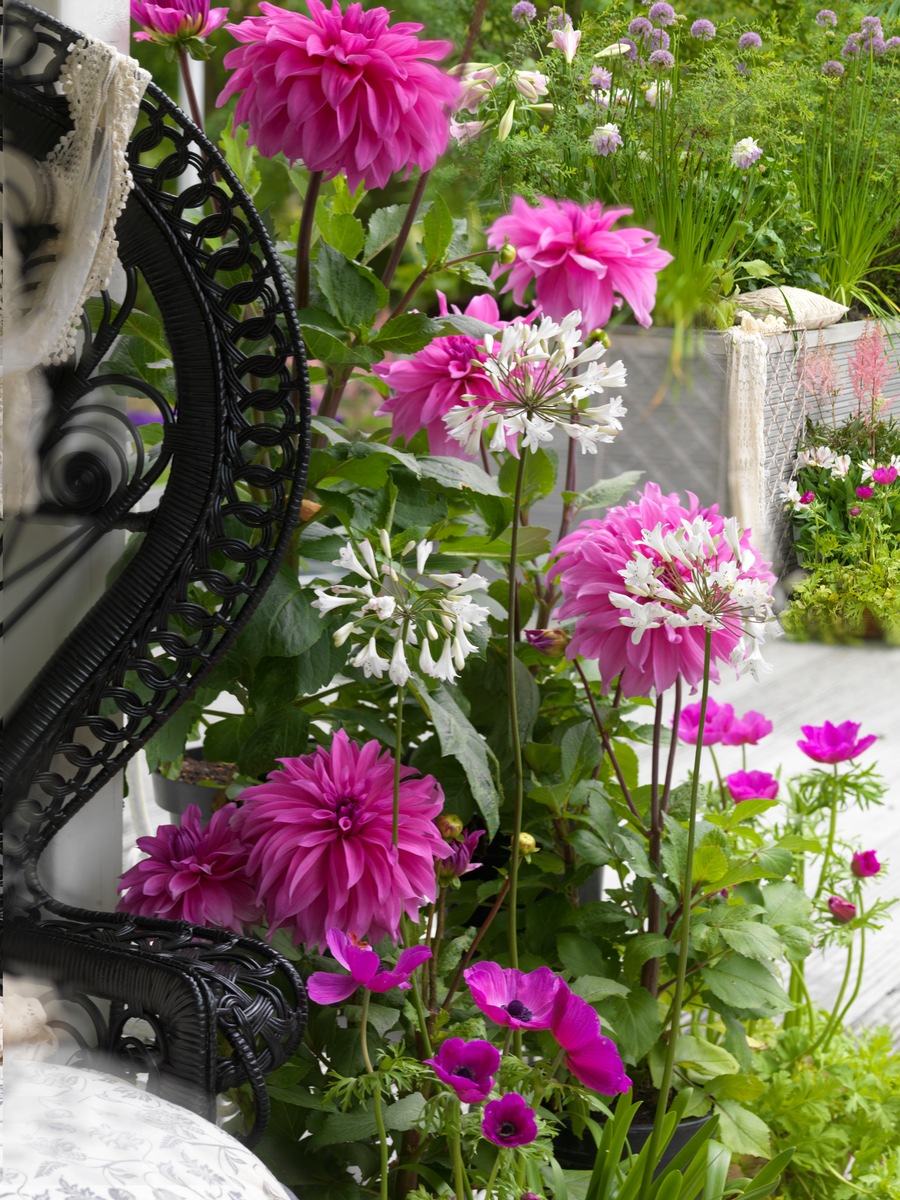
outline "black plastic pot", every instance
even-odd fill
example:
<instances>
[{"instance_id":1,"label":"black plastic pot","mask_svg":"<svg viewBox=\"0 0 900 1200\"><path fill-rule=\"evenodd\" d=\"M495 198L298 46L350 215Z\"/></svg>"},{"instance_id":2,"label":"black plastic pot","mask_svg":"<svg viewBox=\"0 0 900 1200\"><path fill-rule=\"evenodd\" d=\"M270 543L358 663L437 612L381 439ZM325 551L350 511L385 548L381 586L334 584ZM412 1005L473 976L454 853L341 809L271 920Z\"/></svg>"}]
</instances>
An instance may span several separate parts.
<instances>
[{"instance_id":1,"label":"black plastic pot","mask_svg":"<svg viewBox=\"0 0 900 1200\"><path fill-rule=\"evenodd\" d=\"M596 1159L596 1146L589 1131L581 1138L576 1137L570 1127L564 1126L554 1139L554 1155L562 1168L576 1170L592 1170ZM658 1176L687 1144L690 1140L710 1119L711 1113L703 1116L684 1120L679 1123L654 1172L654 1177ZM646 1123L632 1122L627 1141L632 1154L638 1154L652 1134L653 1122Z\"/></svg>"},{"instance_id":2,"label":"black plastic pot","mask_svg":"<svg viewBox=\"0 0 900 1200\"><path fill-rule=\"evenodd\" d=\"M226 785L218 786L188 782L178 779L170 779L154 771L151 776L155 801L158 807L171 814L176 818L173 824L180 825L181 817L190 804L196 804L201 811L201 823L205 825L211 818L213 811L225 802ZM198 746L185 750L185 757L198 761L203 761L202 751Z\"/></svg>"}]
</instances>

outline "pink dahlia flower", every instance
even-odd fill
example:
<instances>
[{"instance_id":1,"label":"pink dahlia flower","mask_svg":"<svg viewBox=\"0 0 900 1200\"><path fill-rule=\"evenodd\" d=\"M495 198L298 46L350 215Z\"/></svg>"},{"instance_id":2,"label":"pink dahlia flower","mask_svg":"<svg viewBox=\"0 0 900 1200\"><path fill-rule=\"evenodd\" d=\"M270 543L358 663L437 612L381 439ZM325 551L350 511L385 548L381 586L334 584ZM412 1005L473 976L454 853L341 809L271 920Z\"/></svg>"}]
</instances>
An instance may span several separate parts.
<instances>
[{"instance_id":1,"label":"pink dahlia flower","mask_svg":"<svg viewBox=\"0 0 900 1200\"><path fill-rule=\"evenodd\" d=\"M586 1086L604 1095L611 1095L629 1090L632 1082L625 1072L619 1052L611 1040L601 1035L601 1019L588 1002L574 993L561 979L556 994L551 1023L551 1032L565 1053L564 1062L568 1070Z\"/></svg>"},{"instance_id":2,"label":"pink dahlia flower","mask_svg":"<svg viewBox=\"0 0 900 1200\"><path fill-rule=\"evenodd\" d=\"M393 436L409 440L423 428L427 429L430 454L465 458L466 454L460 442L449 437L443 417L455 407L472 407L471 403L463 399L464 395L475 393L479 396L478 406L500 398L480 369L486 358L483 341L461 333L435 339L410 359L374 366L373 371L389 385L394 394L381 405L377 415L391 415ZM500 321L497 303L491 295L485 294L472 298L463 313L497 327L507 324ZM440 314L445 317L449 311L445 295L438 292Z\"/></svg>"},{"instance_id":3,"label":"pink dahlia flower","mask_svg":"<svg viewBox=\"0 0 900 1200\"><path fill-rule=\"evenodd\" d=\"M307 981L308 994L318 1004L342 1003L352 995L360 985L372 993L381 994L396 988L407 990L411 989L410 977L413 971L433 956L432 952L425 946L416 946L403 950L394 969L382 970L379 955L367 945L356 940L337 929L328 930L326 941L335 959L350 973L349 978L328 972L314 972Z\"/></svg>"},{"instance_id":4,"label":"pink dahlia flower","mask_svg":"<svg viewBox=\"0 0 900 1200\"><path fill-rule=\"evenodd\" d=\"M232 805L225 806L214 814L205 828L201 826L200 809L192 803L184 812L181 826L163 825L151 836L137 838L137 846L149 856L122 874L118 889L122 894L117 910L139 915L186 921L192 924L215 926L241 933L245 925L257 921L261 914L246 867L248 851L232 824L237 809Z\"/></svg>"},{"instance_id":5,"label":"pink dahlia flower","mask_svg":"<svg viewBox=\"0 0 900 1200\"><path fill-rule=\"evenodd\" d=\"M663 576L658 576L668 535L681 535L684 525L701 518L710 541L699 545L696 553L707 554L710 594L716 593L715 576L726 580L734 570L734 588L741 587L747 597L764 592L776 582L766 564L759 560L746 534L721 518L716 505L705 509L690 492L686 507L675 494L664 495L656 483L648 483L638 500L610 509L602 519L588 519L557 544L548 577L559 579L564 601L556 616L577 619L567 656L597 660L602 679L608 684L618 677L625 696L663 692L680 675L690 687L702 681L706 626L684 622L686 616L664 596L690 578L693 570L675 558L665 562ZM711 624L711 679L719 681L717 664L743 661L742 630L737 622L727 619ZM626 598L632 614L624 624L623 593L627 584L626 567L636 580L645 568L646 591ZM667 581L669 586L661 591L655 587ZM647 623L640 623L641 613L646 613Z\"/></svg>"},{"instance_id":6,"label":"pink dahlia flower","mask_svg":"<svg viewBox=\"0 0 900 1200\"><path fill-rule=\"evenodd\" d=\"M345 172L351 192L365 179L367 186L384 188L393 174L417 166L423 171L430 169L446 148L449 135L449 108L459 95L459 83L426 60L444 58L453 49L449 42L421 41L415 36L423 26L412 23L389 24L390 13L380 6L367 10L353 2L344 13L338 0L329 9L319 0L307 0L310 17L291 12L261 0L259 17L250 17L227 28L242 45L226 54L224 64L234 72L217 101L219 105L240 92L235 121L248 124L248 140L269 158L281 151L291 162L301 161L310 172L323 172L328 179Z\"/></svg>"},{"instance_id":7,"label":"pink dahlia flower","mask_svg":"<svg viewBox=\"0 0 900 1200\"><path fill-rule=\"evenodd\" d=\"M820 727L808 726L800 727L805 738L797 742L799 749L812 760L821 763L834 764L850 760L859 756L877 740L876 735L867 735L858 739L860 724L849 721L837 725L827 721Z\"/></svg>"},{"instance_id":8,"label":"pink dahlia flower","mask_svg":"<svg viewBox=\"0 0 900 1200\"><path fill-rule=\"evenodd\" d=\"M753 799L776 799L779 788L779 783L777 779L767 772L756 770L749 771L739 771L729 774L725 780L729 792L735 803Z\"/></svg>"},{"instance_id":9,"label":"pink dahlia flower","mask_svg":"<svg viewBox=\"0 0 900 1200\"><path fill-rule=\"evenodd\" d=\"M435 860L449 856L453 850L443 841L434 820L443 805L443 791L432 776L419 776L411 767L400 767L399 845L392 846L393 783L394 759L376 740L360 746L340 731L334 735L330 752L321 747L302 757L281 759L282 768L271 773L265 783L244 790L238 818L240 831L250 849L248 864L271 929L288 928L296 944L323 946L329 929L342 929L359 939L378 941L386 935L397 941L403 911L414 921L421 905L436 899Z\"/></svg>"},{"instance_id":10,"label":"pink dahlia flower","mask_svg":"<svg viewBox=\"0 0 900 1200\"><path fill-rule=\"evenodd\" d=\"M873 850L853 853L851 868L854 875L860 878L867 878L872 877L880 873L882 866L877 856L877 852Z\"/></svg>"},{"instance_id":11,"label":"pink dahlia flower","mask_svg":"<svg viewBox=\"0 0 900 1200\"><path fill-rule=\"evenodd\" d=\"M149 40L163 42L180 41L207 36L216 30L227 20L229 13L228 6L210 10L209 0L170 0L162 4L151 3L147 0L131 0L131 19L142 27L142 31L134 35L136 42Z\"/></svg>"},{"instance_id":12,"label":"pink dahlia flower","mask_svg":"<svg viewBox=\"0 0 900 1200\"><path fill-rule=\"evenodd\" d=\"M522 304L527 286L534 280L537 304L541 313L559 321L576 309L582 311L583 327L589 331L605 325L614 307L620 307L623 300L629 303L639 324L649 327L657 286L656 274L672 261L672 256L659 248L659 238L640 228L612 229L617 220L633 211L626 208L604 210L599 201L580 205L572 201L542 198L534 209L519 196L513 198L511 213L496 220L487 232L488 245L499 250L507 241L517 250L504 290L513 292L515 302Z\"/></svg>"}]
</instances>

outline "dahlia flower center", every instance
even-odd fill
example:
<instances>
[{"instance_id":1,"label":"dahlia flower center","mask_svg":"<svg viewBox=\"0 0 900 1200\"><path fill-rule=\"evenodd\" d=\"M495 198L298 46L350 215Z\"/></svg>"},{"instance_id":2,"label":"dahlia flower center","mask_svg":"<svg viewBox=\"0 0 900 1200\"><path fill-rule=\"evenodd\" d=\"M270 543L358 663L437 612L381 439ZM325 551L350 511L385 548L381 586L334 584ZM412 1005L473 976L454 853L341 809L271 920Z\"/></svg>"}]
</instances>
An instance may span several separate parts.
<instances>
[{"instance_id":1,"label":"dahlia flower center","mask_svg":"<svg viewBox=\"0 0 900 1200\"><path fill-rule=\"evenodd\" d=\"M198 875L210 875L213 871L209 864L198 862L195 857L184 859L173 864L178 870L185 871Z\"/></svg>"},{"instance_id":2,"label":"dahlia flower center","mask_svg":"<svg viewBox=\"0 0 900 1200\"><path fill-rule=\"evenodd\" d=\"M478 345L474 339L465 335L451 335L443 340L448 358L468 369L473 360L478 360Z\"/></svg>"},{"instance_id":3,"label":"dahlia flower center","mask_svg":"<svg viewBox=\"0 0 900 1200\"><path fill-rule=\"evenodd\" d=\"M528 1021L532 1019L532 1012L520 999L514 999L507 1005L503 1006L511 1018L523 1021Z\"/></svg>"},{"instance_id":4,"label":"dahlia flower center","mask_svg":"<svg viewBox=\"0 0 900 1200\"><path fill-rule=\"evenodd\" d=\"M348 834L354 830L358 813L363 805L361 800L352 796L339 799L335 805L335 814L338 828L342 834Z\"/></svg>"}]
</instances>

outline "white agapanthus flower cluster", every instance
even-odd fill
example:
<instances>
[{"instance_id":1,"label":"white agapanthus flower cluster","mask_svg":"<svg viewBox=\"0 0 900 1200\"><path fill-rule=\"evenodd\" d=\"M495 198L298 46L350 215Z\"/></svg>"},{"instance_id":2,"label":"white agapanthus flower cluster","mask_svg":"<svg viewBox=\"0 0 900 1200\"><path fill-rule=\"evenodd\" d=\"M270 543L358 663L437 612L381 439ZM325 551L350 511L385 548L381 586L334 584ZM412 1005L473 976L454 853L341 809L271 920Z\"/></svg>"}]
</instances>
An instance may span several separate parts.
<instances>
[{"instance_id":1,"label":"white agapanthus flower cluster","mask_svg":"<svg viewBox=\"0 0 900 1200\"><path fill-rule=\"evenodd\" d=\"M405 686L412 672L410 657L414 658L421 674L451 683L463 667L467 656L478 648L466 636L488 619L489 609L475 603L471 594L486 589L489 581L477 574L465 576L455 572L426 572L427 563L435 543L411 540L395 556L387 530L381 530L376 548L367 538L345 544L334 563L362 582L342 582L317 588L313 606L323 616L339 608L356 606L349 619L332 636L337 647L351 639L356 652L348 664L363 671L364 676L380 679L386 674L394 685ZM402 561L415 553L415 565L409 570Z\"/></svg>"},{"instance_id":2,"label":"white agapanthus flower cluster","mask_svg":"<svg viewBox=\"0 0 900 1200\"><path fill-rule=\"evenodd\" d=\"M731 656L732 665L740 670L749 669L754 676L767 668L760 651L766 624L774 619L770 574L760 577L750 573L759 560L735 518L727 518L721 532L713 535L710 521L698 516L691 520L684 519L679 529L664 532L661 524L641 531L641 544L654 552L652 559L636 547L632 560L620 571L625 591L609 593L609 599L620 611L620 623L633 629L631 642L638 644L646 630L667 626L674 629L697 627L740 636Z\"/></svg>"},{"instance_id":3,"label":"white agapanthus flower cluster","mask_svg":"<svg viewBox=\"0 0 900 1200\"><path fill-rule=\"evenodd\" d=\"M605 390L624 386L626 374L623 362L600 363L606 348L599 342L582 349L581 312L576 309L558 323L546 316L538 322L512 322L504 328L500 337L485 335L484 344L487 357L480 368L496 395L489 398L470 393L462 397L466 404L453 407L443 418L450 437L461 444L468 455L478 454L483 431L493 426L491 450L505 450L509 439L522 435L522 446L533 451L550 442L557 427L578 443L583 453L596 453L599 444L611 442L622 427L620 419L627 412L619 395L602 405L590 406L589 399Z\"/></svg>"}]
</instances>

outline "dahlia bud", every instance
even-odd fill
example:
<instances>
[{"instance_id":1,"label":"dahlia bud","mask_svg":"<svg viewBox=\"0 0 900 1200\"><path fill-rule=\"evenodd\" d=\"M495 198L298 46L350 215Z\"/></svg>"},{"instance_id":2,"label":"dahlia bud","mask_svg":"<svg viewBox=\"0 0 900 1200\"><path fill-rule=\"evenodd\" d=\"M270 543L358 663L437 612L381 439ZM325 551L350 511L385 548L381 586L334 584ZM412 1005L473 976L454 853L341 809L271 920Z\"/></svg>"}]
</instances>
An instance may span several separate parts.
<instances>
[{"instance_id":1,"label":"dahlia bud","mask_svg":"<svg viewBox=\"0 0 900 1200\"><path fill-rule=\"evenodd\" d=\"M504 266L512 264L516 258L516 248L505 242L498 255L499 262Z\"/></svg>"},{"instance_id":2,"label":"dahlia bud","mask_svg":"<svg viewBox=\"0 0 900 1200\"><path fill-rule=\"evenodd\" d=\"M518 841L520 854L526 858L532 854L537 852L538 848L535 838L530 834L526 832L520 833Z\"/></svg>"},{"instance_id":3,"label":"dahlia bud","mask_svg":"<svg viewBox=\"0 0 900 1200\"><path fill-rule=\"evenodd\" d=\"M611 344L611 340L604 329L599 328L592 331L589 335L586 342L586 345L601 344L608 349Z\"/></svg>"},{"instance_id":4,"label":"dahlia bud","mask_svg":"<svg viewBox=\"0 0 900 1200\"><path fill-rule=\"evenodd\" d=\"M569 634L561 628L552 628L550 629L529 629L525 631L526 638L531 646L549 657L560 657L564 652L570 640Z\"/></svg>"},{"instance_id":5,"label":"dahlia bud","mask_svg":"<svg viewBox=\"0 0 900 1200\"><path fill-rule=\"evenodd\" d=\"M442 887L450 886L459 887L459 880L462 875L482 865L471 860L479 841L484 835L485 830L466 831L462 828L461 835L455 842L451 856L436 863L438 885Z\"/></svg>"},{"instance_id":6,"label":"dahlia bud","mask_svg":"<svg viewBox=\"0 0 900 1200\"><path fill-rule=\"evenodd\" d=\"M857 910L855 905L849 901L836 895L832 895L826 905L837 923L844 924L848 923L856 917Z\"/></svg>"},{"instance_id":7,"label":"dahlia bud","mask_svg":"<svg viewBox=\"0 0 900 1200\"><path fill-rule=\"evenodd\" d=\"M436 823L441 835L444 840L450 842L459 840L463 832L464 824L461 818L455 814L450 813L446 814L442 814L436 819Z\"/></svg>"}]
</instances>

